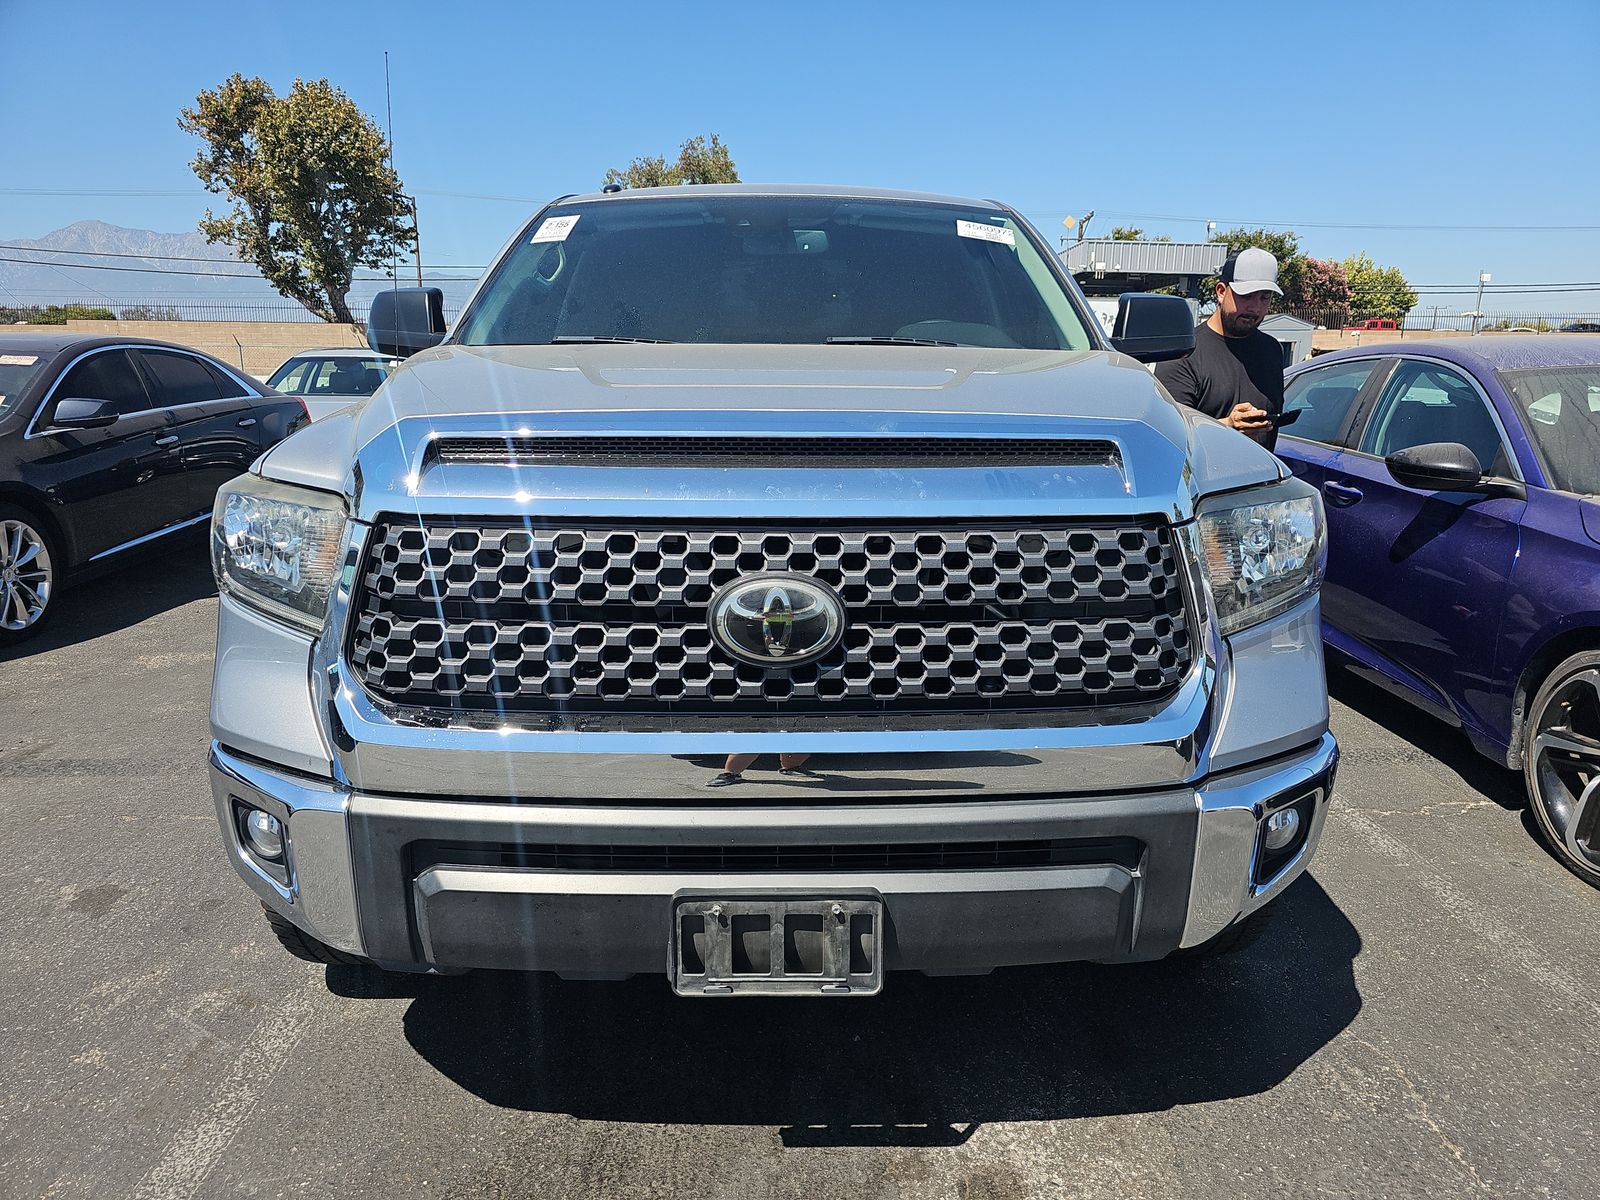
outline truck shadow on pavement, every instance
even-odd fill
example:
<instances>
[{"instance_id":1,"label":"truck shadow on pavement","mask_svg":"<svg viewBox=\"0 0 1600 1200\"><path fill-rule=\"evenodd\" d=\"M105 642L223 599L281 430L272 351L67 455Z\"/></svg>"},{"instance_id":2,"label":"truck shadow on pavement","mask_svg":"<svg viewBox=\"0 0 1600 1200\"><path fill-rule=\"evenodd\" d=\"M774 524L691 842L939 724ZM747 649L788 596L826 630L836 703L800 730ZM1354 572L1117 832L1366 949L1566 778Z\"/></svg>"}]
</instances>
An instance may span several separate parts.
<instances>
[{"instance_id":1,"label":"truck shadow on pavement","mask_svg":"<svg viewBox=\"0 0 1600 1200\"><path fill-rule=\"evenodd\" d=\"M372 986L415 997L403 1021L412 1048L449 1079L495 1106L613 1122L776 1125L785 1145L951 1145L965 1141L980 1124L1139 1113L1260 1093L1278 1084L1350 1024L1362 1006L1351 965L1361 949L1360 934L1309 874L1277 900L1270 925L1253 946L1214 960L1115 966L1080 965L1013 969L970 979L893 974L874 1000L696 1000L675 997L662 977L601 984L496 972L382 981L330 968L327 983L344 996L373 995Z\"/></svg>"},{"instance_id":2,"label":"truck shadow on pavement","mask_svg":"<svg viewBox=\"0 0 1600 1200\"><path fill-rule=\"evenodd\" d=\"M74 582L62 591L47 624L39 635L0 650L0 661L22 659L111 634L188 603L217 594L209 557L207 529L175 535L158 548L153 548L117 568Z\"/></svg>"}]
</instances>

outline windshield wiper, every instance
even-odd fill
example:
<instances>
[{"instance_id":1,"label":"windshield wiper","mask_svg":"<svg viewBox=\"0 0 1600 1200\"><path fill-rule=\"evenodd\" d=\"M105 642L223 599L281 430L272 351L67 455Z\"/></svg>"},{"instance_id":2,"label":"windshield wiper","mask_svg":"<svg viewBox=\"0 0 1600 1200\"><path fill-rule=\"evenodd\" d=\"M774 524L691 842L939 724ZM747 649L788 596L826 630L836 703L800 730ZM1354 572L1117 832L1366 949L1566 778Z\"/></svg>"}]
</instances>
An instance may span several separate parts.
<instances>
[{"instance_id":1,"label":"windshield wiper","mask_svg":"<svg viewBox=\"0 0 1600 1200\"><path fill-rule=\"evenodd\" d=\"M558 335L546 344L613 344L628 343L675 344L670 339L601 335Z\"/></svg>"},{"instance_id":2,"label":"windshield wiper","mask_svg":"<svg viewBox=\"0 0 1600 1200\"><path fill-rule=\"evenodd\" d=\"M837 336L826 338L824 344L835 345L895 345L945 347L955 347L961 344L956 342L930 339L889 336Z\"/></svg>"}]
</instances>

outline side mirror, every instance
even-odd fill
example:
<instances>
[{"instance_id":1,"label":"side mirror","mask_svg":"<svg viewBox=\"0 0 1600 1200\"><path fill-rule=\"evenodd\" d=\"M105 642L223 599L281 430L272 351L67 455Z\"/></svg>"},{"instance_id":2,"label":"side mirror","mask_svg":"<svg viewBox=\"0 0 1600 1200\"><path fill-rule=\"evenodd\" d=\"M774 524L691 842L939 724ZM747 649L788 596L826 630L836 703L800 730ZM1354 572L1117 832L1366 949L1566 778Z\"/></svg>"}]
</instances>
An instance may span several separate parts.
<instances>
[{"instance_id":1,"label":"side mirror","mask_svg":"<svg viewBox=\"0 0 1600 1200\"><path fill-rule=\"evenodd\" d=\"M369 346L377 353L401 358L438 344L446 334L442 291L437 288L405 288L382 291L376 295L370 308L367 335Z\"/></svg>"},{"instance_id":2,"label":"side mirror","mask_svg":"<svg viewBox=\"0 0 1600 1200\"><path fill-rule=\"evenodd\" d=\"M57 402L49 424L49 428L82 429L102 428L113 424L120 418L119 410L113 402L86 398L65 398Z\"/></svg>"},{"instance_id":3,"label":"side mirror","mask_svg":"<svg viewBox=\"0 0 1600 1200\"><path fill-rule=\"evenodd\" d=\"M1187 301L1180 297L1147 293L1126 293L1119 297L1118 310L1111 338L1113 348L1142 362L1153 363L1181 357L1193 351L1195 343L1195 319Z\"/></svg>"},{"instance_id":4,"label":"side mirror","mask_svg":"<svg viewBox=\"0 0 1600 1200\"><path fill-rule=\"evenodd\" d=\"M1473 451L1461 443L1428 443L1393 452L1384 459L1390 476L1405 486L1427 491L1458 491L1479 490L1483 480L1483 467Z\"/></svg>"}]
</instances>

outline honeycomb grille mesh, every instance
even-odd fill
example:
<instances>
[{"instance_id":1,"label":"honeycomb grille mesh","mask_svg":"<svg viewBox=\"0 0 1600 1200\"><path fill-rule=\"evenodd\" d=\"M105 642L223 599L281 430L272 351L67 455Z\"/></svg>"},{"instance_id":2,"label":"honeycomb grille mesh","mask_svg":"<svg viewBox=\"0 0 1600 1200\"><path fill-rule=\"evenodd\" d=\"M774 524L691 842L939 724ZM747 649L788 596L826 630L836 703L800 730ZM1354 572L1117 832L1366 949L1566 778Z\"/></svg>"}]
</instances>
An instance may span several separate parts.
<instances>
[{"instance_id":1,"label":"honeycomb grille mesh","mask_svg":"<svg viewBox=\"0 0 1600 1200\"><path fill-rule=\"evenodd\" d=\"M1149 701L1172 691L1192 661L1190 629L1170 529L1158 520L1085 525L904 528L703 527L639 528L424 522L397 518L375 528L359 577L347 658L370 693L399 704L428 708L555 713L686 712L782 715L796 712L925 713L957 708L1047 708ZM801 572L831 585L845 604L842 642L814 663L759 667L735 660L711 639L706 607L716 589L744 575L764 571Z\"/></svg>"}]
</instances>

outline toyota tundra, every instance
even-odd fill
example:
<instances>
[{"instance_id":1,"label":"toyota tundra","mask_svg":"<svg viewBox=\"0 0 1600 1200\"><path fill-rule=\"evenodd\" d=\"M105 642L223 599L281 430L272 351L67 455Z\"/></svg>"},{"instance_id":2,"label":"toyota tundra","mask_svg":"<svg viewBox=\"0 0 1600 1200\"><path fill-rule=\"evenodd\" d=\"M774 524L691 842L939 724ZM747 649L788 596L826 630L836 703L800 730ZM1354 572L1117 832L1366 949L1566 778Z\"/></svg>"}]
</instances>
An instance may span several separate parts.
<instances>
[{"instance_id":1,"label":"toyota tundra","mask_svg":"<svg viewBox=\"0 0 1600 1200\"><path fill-rule=\"evenodd\" d=\"M1173 296L1126 295L1109 340L1049 245L1014 210L995 202L867 189L730 185L615 191L556 200L515 233L447 332L437 290L386 291L372 305L372 349L409 358L371 399L301 430L218 493L211 539L221 607L212 704L211 780L225 850L287 948L305 958L409 972L511 967L593 979L655 973L683 995L873 995L893 969L952 974L1075 960L1125 962L1221 948L1306 868L1323 830L1338 755L1329 726L1317 604L1325 551L1320 498L1251 440L1170 401L1143 365L1192 347L1190 309Z\"/></svg>"}]
</instances>

